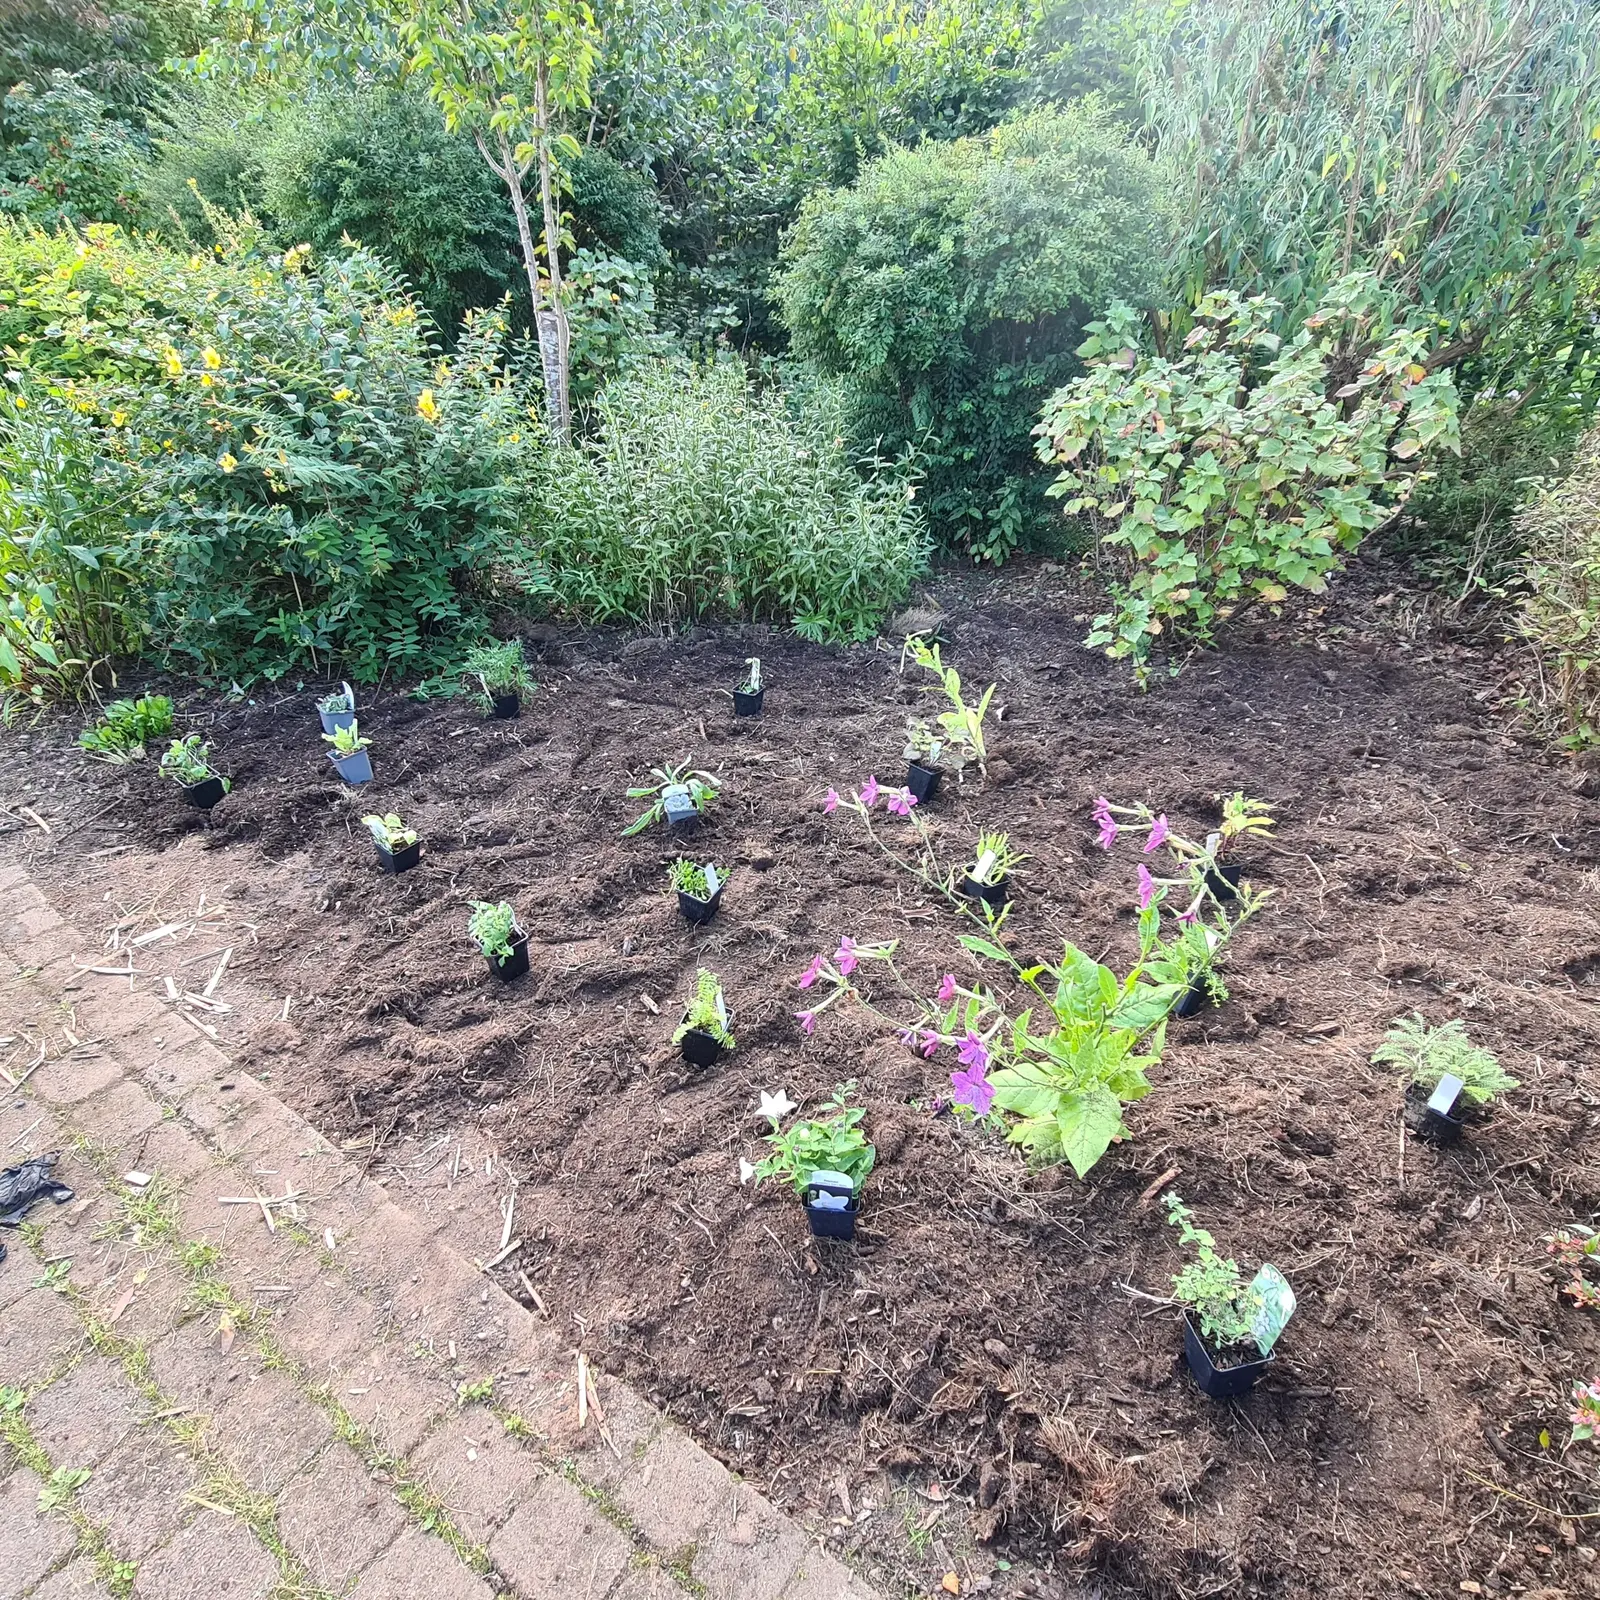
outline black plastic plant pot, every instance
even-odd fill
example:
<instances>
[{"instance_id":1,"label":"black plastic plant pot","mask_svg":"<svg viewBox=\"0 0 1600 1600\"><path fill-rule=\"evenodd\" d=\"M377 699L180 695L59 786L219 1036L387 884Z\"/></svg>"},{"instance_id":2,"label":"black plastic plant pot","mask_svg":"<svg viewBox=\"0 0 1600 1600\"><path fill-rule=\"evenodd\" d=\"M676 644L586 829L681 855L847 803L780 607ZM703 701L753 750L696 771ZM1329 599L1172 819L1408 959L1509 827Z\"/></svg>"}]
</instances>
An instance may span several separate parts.
<instances>
[{"instance_id":1,"label":"black plastic plant pot","mask_svg":"<svg viewBox=\"0 0 1600 1600\"><path fill-rule=\"evenodd\" d=\"M719 883L717 889L706 899L701 899L682 889L677 891L678 906L685 920L692 925L702 925L709 922L715 915L719 906L723 885Z\"/></svg>"},{"instance_id":2,"label":"black plastic plant pot","mask_svg":"<svg viewBox=\"0 0 1600 1600\"><path fill-rule=\"evenodd\" d=\"M509 958L501 958L491 955L485 956L492 975L502 981L509 981L526 974L529 970L528 939L526 934L516 932L511 939L511 954Z\"/></svg>"},{"instance_id":3,"label":"black plastic plant pot","mask_svg":"<svg viewBox=\"0 0 1600 1600\"><path fill-rule=\"evenodd\" d=\"M763 709L765 688L752 691L738 690L732 691L735 717L758 717L762 715Z\"/></svg>"},{"instance_id":4,"label":"black plastic plant pot","mask_svg":"<svg viewBox=\"0 0 1600 1600\"><path fill-rule=\"evenodd\" d=\"M182 793L186 803L197 808L208 811L222 799L227 792L223 779L213 776L193 785L184 786Z\"/></svg>"},{"instance_id":5,"label":"black plastic plant pot","mask_svg":"<svg viewBox=\"0 0 1600 1600\"><path fill-rule=\"evenodd\" d=\"M1430 1096L1417 1085L1406 1090L1405 1121L1418 1136L1430 1142L1442 1145L1454 1143L1461 1138L1465 1119L1461 1114L1461 1098L1464 1086L1461 1080L1451 1075L1444 1075Z\"/></svg>"},{"instance_id":6,"label":"black plastic plant pot","mask_svg":"<svg viewBox=\"0 0 1600 1600\"><path fill-rule=\"evenodd\" d=\"M937 769L926 767L913 760L908 763L907 786L918 802L923 804L930 803L936 795L940 782L941 774Z\"/></svg>"},{"instance_id":7,"label":"black plastic plant pot","mask_svg":"<svg viewBox=\"0 0 1600 1600\"><path fill-rule=\"evenodd\" d=\"M1203 982L1197 981L1192 983L1174 1002L1171 1015L1181 1019L1189 1019L1201 1013L1210 1003L1207 987Z\"/></svg>"},{"instance_id":8,"label":"black plastic plant pot","mask_svg":"<svg viewBox=\"0 0 1600 1600\"><path fill-rule=\"evenodd\" d=\"M662 792L662 801L664 817L669 830L678 834L689 834L696 830L700 821L700 813L686 788L672 788Z\"/></svg>"},{"instance_id":9,"label":"black plastic plant pot","mask_svg":"<svg viewBox=\"0 0 1600 1600\"><path fill-rule=\"evenodd\" d=\"M1235 1365L1218 1367L1192 1320L1185 1317L1185 1354L1192 1374L1203 1393L1214 1399L1233 1398L1247 1393L1253 1389L1270 1366L1272 1359L1271 1355Z\"/></svg>"},{"instance_id":10,"label":"black plastic plant pot","mask_svg":"<svg viewBox=\"0 0 1600 1600\"><path fill-rule=\"evenodd\" d=\"M1003 876L994 882L986 883L964 875L959 892L966 897L980 900L997 910L1004 906L1010 898L1008 876Z\"/></svg>"},{"instance_id":11,"label":"black plastic plant pot","mask_svg":"<svg viewBox=\"0 0 1600 1600\"><path fill-rule=\"evenodd\" d=\"M397 875L409 870L419 863L422 842L418 840L398 851L392 851L375 839L374 843L380 867L386 873Z\"/></svg>"},{"instance_id":12,"label":"black plastic plant pot","mask_svg":"<svg viewBox=\"0 0 1600 1600\"><path fill-rule=\"evenodd\" d=\"M363 749L346 755L331 751L328 756L342 781L353 786L370 782L374 775L367 750Z\"/></svg>"},{"instance_id":13,"label":"black plastic plant pot","mask_svg":"<svg viewBox=\"0 0 1600 1600\"><path fill-rule=\"evenodd\" d=\"M490 693L491 716L496 719L507 720L518 718L520 711L520 694L514 691L502 694Z\"/></svg>"},{"instance_id":14,"label":"black plastic plant pot","mask_svg":"<svg viewBox=\"0 0 1600 1600\"><path fill-rule=\"evenodd\" d=\"M681 1054L683 1059L693 1065L704 1068L715 1065L723 1053L723 1045L709 1032L699 1029L690 1029L684 1035L680 1043Z\"/></svg>"},{"instance_id":15,"label":"black plastic plant pot","mask_svg":"<svg viewBox=\"0 0 1600 1600\"><path fill-rule=\"evenodd\" d=\"M1242 875L1242 867L1237 864L1218 864L1208 871L1205 884L1217 901L1224 905L1232 904L1238 897L1238 888Z\"/></svg>"},{"instance_id":16,"label":"black plastic plant pot","mask_svg":"<svg viewBox=\"0 0 1600 1600\"><path fill-rule=\"evenodd\" d=\"M804 1203L812 1234L817 1237L847 1240L853 1239L856 1219L860 1205L852 1180L845 1174L826 1171L813 1171L804 1192Z\"/></svg>"}]
</instances>

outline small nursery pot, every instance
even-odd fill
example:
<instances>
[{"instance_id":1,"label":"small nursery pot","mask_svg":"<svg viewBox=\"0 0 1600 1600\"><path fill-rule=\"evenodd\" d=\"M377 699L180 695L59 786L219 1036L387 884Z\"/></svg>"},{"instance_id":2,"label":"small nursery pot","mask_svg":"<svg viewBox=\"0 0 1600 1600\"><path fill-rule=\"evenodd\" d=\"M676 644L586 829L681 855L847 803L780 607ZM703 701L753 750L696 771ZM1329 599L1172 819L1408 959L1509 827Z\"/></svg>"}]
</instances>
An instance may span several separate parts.
<instances>
[{"instance_id":1,"label":"small nursery pot","mask_svg":"<svg viewBox=\"0 0 1600 1600\"><path fill-rule=\"evenodd\" d=\"M661 799L666 823L671 833L686 834L695 831L700 821L700 813L693 801L686 786L672 786L662 791Z\"/></svg>"},{"instance_id":2,"label":"small nursery pot","mask_svg":"<svg viewBox=\"0 0 1600 1600\"><path fill-rule=\"evenodd\" d=\"M517 691L501 694L490 693L491 716L496 719L507 720L518 718L520 711L520 696Z\"/></svg>"},{"instance_id":3,"label":"small nursery pot","mask_svg":"<svg viewBox=\"0 0 1600 1600\"><path fill-rule=\"evenodd\" d=\"M1009 901L1009 877L1004 875L995 882L985 883L968 876L964 876L959 891L963 896L981 900L997 911Z\"/></svg>"},{"instance_id":4,"label":"small nursery pot","mask_svg":"<svg viewBox=\"0 0 1600 1600\"><path fill-rule=\"evenodd\" d=\"M1181 1019L1188 1019L1197 1015L1211 1004L1207 988L1203 982L1195 981L1176 999L1172 1007L1171 1015Z\"/></svg>"},{"instance_id":5,"label":"small nursery pot","mask_svg":"<svg viewBox=\"0 0 1600 1600\"><path fill-rule=\"evenodd\" d=\"M733 704L736 717L758 717L762 715L765 691L764 687L754 691L736 690L732 691Z\"/></svg>"},{"instance_id":6,"label":"small nursery pot","mask_svg":"<svg viewBox=\"0 0 1600 1600\"><path fill-rule=\"evenodd\" d=\"M926 767L913 760L908 763L907 780L907 787L920 803L925 804L931 802L937 792L942 774L938 769Z\"/></svg>"},{"instance_id":7,"label":"small nursery pot","mask_svg":"<svg viewBox=\"0 0 1600 1600\"><path fill-rule=\"evenodd\" d=\"M1251 1391L1271 1364L1272 1356L1263 1356L1253 1361L1219 1368L1192 1320L1185 1317L1185 1354L1192 1374L1202 1392L1214 1399L1232 1398Z\"/></svg>"},{"instance_id":8,"label":"small nursery pot","mask_svg":"<svg viewBox=\"0 0 1600 1600\"><path fill-rule=\"evenodd\" d=\"M208 811L222 799L227 791L222 778L213 776L193 785L183 786L182 793L186 803L197 808Z\"/></svg>"},{"instance_id":9,"label":"small nursery pot","mask_svg":"<svg viewBox=\"0 0 1600 1600\"><path fill-rule=\"evenodd\" d=\"M382 843L374 838L374 845L380 867L384 872L395 875L405 872L416 866L420 860L421 841L418 840L398 851L391 851Z\"/></svg>"},{"instance_id":10,"label":"small nursery pot","mask_svg":"<svg viewBox=\"0 0 1600 1600\"><path fill-rule=\"evenodd\" d=\"M319 709L319 714L322 730L325 734L331 734L355 724L357 714L354 708L355 703L353 693L348 682L341 685L353 708L346 712L326 712Z\"/></svg>"},{"instance_id":11,"label":"small nursery pot","mask_svg":"<svg viewBox=\"0 0 1600 1600\"><path fill-rule=\"evenodd\" d=\"M812 1234L817 1237L853 1240L855 1222L860 1203L856 1196L854 1182L845 1174L824 1169L811 1172L805 1191L804 1202Z\"/></svg>"},{"instance_id":12,"label":"small nursery pot","mask_svg":"<svg viewBox=\"0 0 1600 1600\"><path fill-rule=\"evenodd\" d=\"M682 889L677 891L678 906L685 920L692 925L701 925L710 921L717 913L724 884L720 882L708 898L703 900Z\"/></svg>"},{"instance_id":13,"label":"small nursery pot","mask_svg":"<svg viewBox=\"0 0 1600 1600\"><path fill-rule=\"evenodd\" d=\"M1440 1145L1457 1142L1461 1137L1465 1120L1462 1114L1461 1099L1464 1087L1462 1080L1446 1073L1431 1095L1426 1095L1418 1086L1407 1088L1404 1116L1407 1125L1421 1138Z\"/></svg>"},{"instance_id":14,"label":"small nursery pot","mask_svg":"<svg viewBox=\"0 0 1600 1600\"><path fill-rule=\"evenodd\" d=\"M705 1068L715 1065L723 1053L723 1045L709 1032L699 1029L690 1029L683 1037L680 1043L680 1050L683 1059L693 1065Z\"/></svg>"},{"instance_id":15,"label":"small nursery pot","mask_svg":"<svg viewBox=\"0 0 1600 1600\"><path fill-rule=\"evenodd\" d=\"M329 758L342 781L353 786L372 781L373 771L368 752L364 749L343 756L336 752L329 752Z\"/></svg>"},{"instance_id":16,"label":"small nursery pot","mask_svg":"<svg viewBox=\"0 0 1600 1600\"><path fill-rule=\"evenodd\" d=\"M528 939L526 933L514 933L511 943L512 955L504 959L489 955L485 958L492 974L502 981L509 981L529 972Z\"/></svg>"},{"instance_id":17,"label":"small nursery pot","mask_svg":"<svg viewBox=\"0 0 1600 1600\"><path fill-rule=\"evenodd\" d=\"M1238 897L1238 888L1242 875L1242 867L1237 864L1218 864L1208 871L1206 878L1206 886L1217 900L1224 905L1232 904Z\"/></svg>"}]
</instances>

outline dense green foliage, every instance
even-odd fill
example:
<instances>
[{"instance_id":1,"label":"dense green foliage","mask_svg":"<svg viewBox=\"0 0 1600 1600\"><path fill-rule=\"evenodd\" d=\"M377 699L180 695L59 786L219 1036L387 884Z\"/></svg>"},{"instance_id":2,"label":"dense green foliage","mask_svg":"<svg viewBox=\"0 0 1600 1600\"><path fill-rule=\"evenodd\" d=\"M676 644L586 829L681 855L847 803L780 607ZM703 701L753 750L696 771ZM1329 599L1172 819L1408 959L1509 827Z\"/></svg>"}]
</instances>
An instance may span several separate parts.
<instances>
[{"instance_id":1,"label":"dense green foliage","mask_svg":"<svg viewBox=\"0 0 1600 1600\"><path fill-rule=\"evenodd\" d=\"M896 453L913 446L923 454L929 519L948 547L999 560L1031 532L1041 510L1029 436L1044 397L1079 367L1074 353L1087 317L1114 298L1142 298L1155 283L1159 243L1159 189L1151 162L1101 111L1085 107L1035 113L982 136L900 151L868 164L855 187L811 196L788 244L779 295L797 352L850 381L857 437Z\"/></svg>"},{"instance_id":2,"label":"dense green foliage","mask_svg":"<svg viewBox=\"0 0 1600 1600\"><path fill-rule=\"evenodd\" d=\"M905 483L890 474L865 484L840 446L838 397L824 388L803 395L750 385L736 364L722 363L705 370L654 365L613 381L598 398L596 438L582 449L548 455L528 513L525 553L530 591L573 615L603 621L635 619L668 624L707 618L773 618L814 638L871 638L883 613L901 603L926 562L925 540Z\"/></svg>"},{"instance_id":3,"label":"dense green foliage","mask_svg":"<svg viewBox=\"0 0 1600 1600\"><path fill-rule=\"evenodd\" d=\"M103 220L130 221L137 210L137 191L146 155L127 126L108 115L104 101L63 72L54 72L39 86L19 82L4 95L3 110L6 139L0 146L0 214L22 215L45 225Z\"/></svg>"},{"instance_id":4,"label":"dense green foliage","mask_svg":"<svg viewBox=\"0 0 1600 1600\"><path fill-rule=\"evenodd\" d=\"M1426 335L1402 329L1374 340L1371 284L1359 276L1335 287L1291 340L1271 331L1282 308L1271 299L1220 292L1201 301L1181 357L1170 360L1141 350L1141 325L1127 306L1115 305L1082 347L1091 370L1051 398L1041 427L1041 456L1064 467L1051 493L1067 497L1068 513L1089 512L1122 570L1112 589L1113 610L1097 618L1088 643L1143 665L1158 637L1170 644L1209 638L1216 622L1247 601L1279 603L1291 585L1319 592L1344 555L1404 501L1417 476L1423 450L1457 443L1456 399L1449 373L1426 370ZM1360 368L1344 369L1339 353L1352 344L1369 350Z\"/></svg>"}]
</instances>

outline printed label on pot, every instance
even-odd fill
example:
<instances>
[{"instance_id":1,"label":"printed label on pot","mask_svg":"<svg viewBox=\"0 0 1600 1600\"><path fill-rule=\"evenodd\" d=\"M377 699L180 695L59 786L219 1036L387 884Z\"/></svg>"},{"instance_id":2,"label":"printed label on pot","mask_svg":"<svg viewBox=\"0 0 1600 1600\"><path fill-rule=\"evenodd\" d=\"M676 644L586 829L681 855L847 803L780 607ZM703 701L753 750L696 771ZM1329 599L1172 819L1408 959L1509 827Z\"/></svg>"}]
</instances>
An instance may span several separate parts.
<instances>
[{"instance_id":1,"label":"printed label on pot","mask_svg":"<svg viewBox=\"0 0 1600 1600\"><path fill-rule=\"evenodd\" d=\"M1257 1308L1251 1324L1251 1333L1262 1355L1268 1355L1295 1312L1297 1301L1291 1286L1276 1268L1269 1264L1263 1266L1252 1281L1249 1293Z\"/></svg>"}]
</instances>

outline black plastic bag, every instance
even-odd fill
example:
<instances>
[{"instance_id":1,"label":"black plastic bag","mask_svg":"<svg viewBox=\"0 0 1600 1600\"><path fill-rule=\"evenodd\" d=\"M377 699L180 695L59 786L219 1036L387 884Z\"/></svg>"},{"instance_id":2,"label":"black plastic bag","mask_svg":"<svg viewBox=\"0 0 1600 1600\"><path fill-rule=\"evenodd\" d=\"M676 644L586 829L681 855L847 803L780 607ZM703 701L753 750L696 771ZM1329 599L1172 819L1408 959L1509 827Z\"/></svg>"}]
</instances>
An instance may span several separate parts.
<instances>
[{"instance_id":1,"label":"black plastic bag","mask_svg":"<svg viewBox=\"0 0 1600 1600\"><path fill-rule=\"evenodd\" d=\"M25 1219L30 1209L41 1200L49 1198L59 1205L74 1198L74 1190L52 1177L51 1172L60 1157L57 1152L42 1155L0 1171L0 1226L16 1227Z\"/></svg>"}]
</instances>

